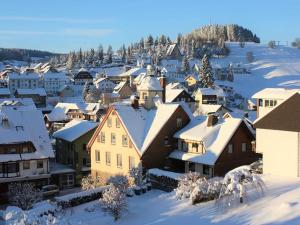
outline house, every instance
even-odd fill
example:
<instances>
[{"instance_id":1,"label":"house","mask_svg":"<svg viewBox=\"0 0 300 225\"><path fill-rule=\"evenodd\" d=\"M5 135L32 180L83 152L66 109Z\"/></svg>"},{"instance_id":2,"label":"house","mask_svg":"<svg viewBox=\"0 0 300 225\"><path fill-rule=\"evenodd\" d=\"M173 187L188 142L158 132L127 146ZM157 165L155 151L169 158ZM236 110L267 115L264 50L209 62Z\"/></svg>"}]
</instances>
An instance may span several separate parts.
<instances>
[{"instance_id":1,"label":"house","mask_svg":"<svg viewBox=\"0 0 300 225\"><path fill-rule=\"evenodd\" d=\"M281 103L293 95L298 92L299 94L300 90L300 89L295 89L275 88L266 88L262 90L253 95L252 98L256 99L257 103L257 118L261 117L265 115L274 109L277 105Z\"/></svg>"},{"instance_id":2,"label":"house","mask_svg":"<svg viewBox=\"0 0 300 225\"><path fill-rule=\"evenodd\" d=\"M197 78L196 75L192 74L187 76L186 75L185 80L186 82L188 87L192 87L198 84L199 82L198 76Z\"/></svg>"},{"instance_id":3,"label":"house","mask_svg":"<svg viewBox=\"0 0 300 225\"><path fill-rule=\"evenodd\" d=\"M181 53L179 47L177 43L173 43L175 44L170 44L167 48L166 54L165 55L167 59L181 59L183 55Z\"/></svg>"},{"instance_id":4,"label":"house","mask_svg":"<svg viewBox=\"0 0 300 225\"><path fill-rule=\"evenodd\" d=\"M40 85L40 79L39 74L35 73L26 73L28 72L21 73L17 73L13 72L15 73L9 73L8 78L8 86L10 90L11 93L13 93L18 89L34 89L39 87Z\"/></svg>"},{"instance_id":5,"label":"house","mask_svg":"<svg viewBox=\"0 0 300 225\"><path fill-rule=\"evenodd\" d=\"M229 112L233 112L230 109L222 105L214 104L201 104L203 105L199 105L195 113L198 115L207 116L205 115L213 114L218 115L222 117L224 115Z\"/></svg>"},{"instance_id":6,"label":"house","mask_svg":"<svg viewBox=\"0 0 300 225\"><path fill-rule=\"evenodd\" d=\"M97 89L99 89L101 93L111 93L116 85L115 83L111 81L107 78L98 78L98 79L94 81L94 85L95 85Z\"/></svg>"},{"instance_id":7,"label":"house","mask_svg":"<svg viewBox=\"0 0 300 225\"><path fill-rule=\"evenodd\" d=\"M137 167L140 163L145 169L154 168L163 168L165 165L165 160L172 149L172 145L174 141L173 134L187 124L192 117L190 110L179 103L163 103L162 99L164 88L160 87L160 83L156 77L152 75L152 68L148 67L148 76L146 76L138 87L138 95L141 97L131 97L131 104L117 103L111 105L106 115L98 127L88 145L90 151L92 174L101 177L105 180L112 175L121 174L128 175L130 169ZM163 79L161 83L164 87Z\"/></svg>"},{"instance_id":8,"label":"house","mask_svg":"<svg viewBox=\"0 0 300 225\"><path fill-rule=\"evenodd\" d=\"M25 181L34 183L38 187L48 184L50 176L49 167L49 159L54 157L52 146L43 120L43 116L40 110L37 110L33 104L23 104L23 98L20 102L16 99L12 101L5 100L0 105L0 185L0 202L7 200L8 185L13 182L20 182Z\"/></svg>"},{"instance_id":9,"label":"house","mask_svg":"<svg viewBox=\"0 0 300 225\"><path fill-rule=\"evenodd\" d=\"M74 182L73 183L69 172L67 174L60 174L56 179L57 185L62 188L71 187L72 183L78 186L81 182L82 177L88 175L90 172L90 157L87 151L87 145L93 134L98 124L94 122L85 120L73 120L65 124L63 128L53 133L52 137L55 138L55 152L56 162L67 165L76 172L75 173L73 178ZM68 182L65 181L68 180Z\"/></svg>"},{"instance_id":10,"label":"house","mask_svg":"<svg viewBox=\"0 0 300 225\"><path fill-rule=\"evenodd\" d=\"M194 112L195 108L195 99L184 89L174 89L166 88L166 102L168 103L183 102L187 103L192 112Z\"/></svg>"},{"instance_id":11,"label":"house","mask_svg":"<svg viewBox=\"0 0 300 225\"><path fill-rule=\"evenodd\" d=\"M173 152L169 155L169 161L170 169L179 172L198 172L202 175L209 177L220 176L224 175L229 171L239 166L247 165L256 161L262 156L256 153L252 148L252 143L255 138L251 131L242 119L230 118L223 120L212 114L213 115L197 117L187 125L173 135L177 140L177 146Z\"/></svg>"},{"instance_id":12,"label":"house","mask_svg":"<svg viewBox=\"0 0 300 225\"><path fill-rule=\"evenodd\" d=\"M187 92L187 88L185 86L178 82L171 82L166 85L166 89L185 89Z\"/></svg>"},{"instance_id":13,"label":"house","mask_svg":"<svg viewBox=\"0 0 300 225\"><path fill-rule=\"evenodd\" d=\"M89 84L93 84L93 78L91 74L86 70L82 68L81 68L78 73L74 76L74 84L76 85L80 85L82 86L86 84L86 83Z\"/></svg>"},{"instance_id":14,"label":"house","mask_svg":"<svg viewBox=\"0 0 300 225\"><path fill-rule=\"evenodd\" d=\"M83 120L88 120L96 122L100 120L99 119L100 115L105 113L105 108L101 107L99 103L87 103L83 102L71 103L63 103L59 102L54 108L51 112L51 113L45 115L45 122L48 129L48 130L55 131L59 129L64 126L64 124L72 120L72 119Z\"/></svg>"},{"instance_id":15,"label":"house","mask_svg":"<svg viewBox=\"0 0 300 225\"><path fill-rule=\"evenodd\" d=\"M0 88L0 98L9 98L11 95L10 90L7 88Z\"/></svg>"},{"instance_id":16,"label":"house","mask_svg":"<svg viewBox=\"0 0 300 225\"><path fill-rule=\"evenodd\" d=\"M118 94L120 97L120 99L125 99L130 97L133 93L131 88L128 82L126 81L122 81L114 88L113 93Z\"/></svg>"},{"instance_id":17,"label":"house","mask_svg":"<svg viewBox=\"0 0 300 225\"><path fill-rule=\"evenodd\" d=\"M57 95L62 87L67 83L67 78L65 73L61 73L48 71L49 72L44 73L43 76L44 88L47 94L53 95Z\"/></svg>"},{"instance_id":18,"label":"house","mask_svg":"<svg viewBox=\"0 0 300 225\"><path fill-rule=\"evenodd\" d=\"M73 85L67 85L69 84L61 86L59 90L58 89L58 94L61 98L74 97L75 95L75 89L74 91Z\"/></svg>"},{"instance_id":19,"label":"house","mask_svg":"<svg viewBox=\"0 0 300 225\"><path fill-rule=\"evenodd\" d=\"M44 88L36 88L32 89L17 89L15 92L15 97L20 98L32 98L37 108L42 108L46 107L46 99L47 95Z\"/></svg>"},{"instance_id":20,"label":"house","mask_svg":"<svg viewBox=\"0 0 300 225\"><path fill-rule=\"evenodd\" d=\"M138 56L137 61L137 65L138 67L142 67L146 68L148 65L152 65L153 63L153 61L151 55L150 55L146 53L142 53L142 54Z\"/></svg>"},{"instance_id":21,"label":"house","mask_svg":"<svg viewBox=\"0 0 300 225\"><path fill-rule=\"evenodd\" d=\"M193 95L196 101L197 105L198 106L204 104L217 104L226 105L226 95L222 89L220 87L216 86L213 88L199 88L195 91Z\"/></svg>"},{"instance_id":22,"label":"house","mask_svg":"<svg viewBox=\"0 0 300 225\"><path fill-rule=\"evenodd\" d=\"M300 177L300 160L299 156L300 152L300 96L299 92L297 92L280 103L278 102L276 106L270 111L258 117L258 119L254 121L254 126L256 129L256 151L263 154L263 173L283 176ZM274 98L282 98L286 96L282 92L279 96L275 95L269 97L270 101Z\"/></svg>"}]
</instances>

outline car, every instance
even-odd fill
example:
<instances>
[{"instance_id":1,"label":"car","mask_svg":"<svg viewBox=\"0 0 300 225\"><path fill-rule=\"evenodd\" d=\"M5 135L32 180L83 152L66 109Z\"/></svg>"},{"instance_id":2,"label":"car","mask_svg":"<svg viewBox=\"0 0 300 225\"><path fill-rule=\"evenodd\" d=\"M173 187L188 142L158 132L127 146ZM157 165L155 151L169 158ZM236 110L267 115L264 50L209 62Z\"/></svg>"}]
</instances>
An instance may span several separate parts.
<instances>
[{"instance_id":1,"label":"car","mask_svg":"<svg viewBox=\"0 0 300 225\"><path fill-rule=\"evenodd\" d=\"M47 197L57 195L59 193L59 189L57 185L45 185L47 186L43 186L41 190L42 190L42 193L43 197Z\"/></svg>"}]
</instances>

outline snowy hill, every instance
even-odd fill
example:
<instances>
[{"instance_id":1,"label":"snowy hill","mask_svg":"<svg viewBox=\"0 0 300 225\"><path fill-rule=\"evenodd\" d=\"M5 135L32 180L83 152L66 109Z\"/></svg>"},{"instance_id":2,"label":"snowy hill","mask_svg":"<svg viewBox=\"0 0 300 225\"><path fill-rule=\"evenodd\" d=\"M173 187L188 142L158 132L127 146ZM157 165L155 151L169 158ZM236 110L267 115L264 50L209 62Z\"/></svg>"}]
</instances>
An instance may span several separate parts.
<instances>
[{"instance_id":1,"label":"snowy hill","mask_svg":"<svg viewBox=\"0 0 300 225\"><path fill-rule=\"evenodd\" d=\"M244 48L240 48L239 43L225 43L230 49L230 56L220 59L213 59L211 64L215 65L226 66L230 63L236 64L238 63L246 67L251 69L251 74L235 74L234 89L245 97L250 98L256 92L267 87L274 87L299 88L300 84L300 50L291 47L281 46L271 49L264 45L253 43L246 43ZM254 63L248 63L246 57L246 53L252 51L255 59Z\"/></svg>"}]
</instances>

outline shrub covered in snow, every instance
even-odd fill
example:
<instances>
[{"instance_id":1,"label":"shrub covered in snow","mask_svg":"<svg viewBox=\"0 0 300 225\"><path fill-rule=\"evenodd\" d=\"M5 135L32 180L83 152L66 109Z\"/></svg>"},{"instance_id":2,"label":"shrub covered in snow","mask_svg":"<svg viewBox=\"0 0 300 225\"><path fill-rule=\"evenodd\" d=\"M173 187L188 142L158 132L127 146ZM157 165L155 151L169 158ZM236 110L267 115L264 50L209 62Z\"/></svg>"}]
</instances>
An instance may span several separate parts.
<instances>
[{"instance_id":1,"label":"shrub covered in snow","mask_svg":"<svg viewBox=\"0 0 300 225\"><path fill-rule=\"evenodd\" d=\"M95 189L95 188L100 186L101 184L101 182L100 177L93 177L92 175L88 175L88 176L82 178L81 183L81 188L82 190L86 190Z\"/></svg>"},{"instance_id":2,"label":"shrub covered in snow","mask_svg":"<svg viewBox=\"0 0 300 225\"><path fill-rule=\"evenodd\" d=\"M127 190L129 186L129 182L127 176L121 175L115 175L117 176L113 176L108 179L108 183L111 184L116 187L124 193L126 193Z\"/></svg>"},{"instance_id":3,"label":"shrub covered in snow","mask_svg":"<svg viewBox=\"0 0 300 225\"><path fill-rule=\"evenodd\" d=\"M26 183L17 182L19 183L11 183L9 186L9 194L10 202L12 205L20 207L22 209L27 210L33 207L32 206L32 205L40 200L41 200L41 191L34 187L34 185L30 183L24 182Z\"/></svg>"},{"instance_id":4,"label":"shrub covered in snow","mask_svg":"<svg viewBox=\"0 0 300 225\"><path fill-rule=\"evenodd\" d=\"M243 203L247 198L248 192L251 190L255 190L259 195L263 195L265 189L265 185L262 179L257 174L253 173L250 166L242 166L228 172L225 176L223 180L223 184L220 193L218 202L219 206L229 207L233 205L238 202Z\"/></svg>"},{"instance_id":5,"label":"shrub covered in snow","mask_svg":"<svg viewBox=\"0 0 300 225\"><path fill-rule=\"evenodd\" d=\"M133 168L129 171L130 177L134 185L138 186L142 186L143 182L143 170L141 165L140 165L137 167Z\"/></svg>"},{"instance_id":6,"label":"shrub covered in snow","mask_svg":"<svg viewBox=\"0 0 300 225\"><path fill-rule=\"evenodd\" d=\"M190 196L196 185L197 180L202 178L202 176L198 173L194 172L190 172L186 174L179 178L178 186L175 190L176 194L176 197L179 199L190 198Z\"/></svg>"},{"instance_id":7,"label":"shrub covered in snow","mask_svg":"<svg viewBox=\"0 0 300 225\"><path fill-rule=\"evenodd\" d=\"M127 210L127 200L125 194L118 188L112 185L109 189L104 192L102 198L100 199L100 203L104 210L110 211L109 212L113 215L115 220L121 219L120 218L122 213Z\"/></svg>"}]
</instances>

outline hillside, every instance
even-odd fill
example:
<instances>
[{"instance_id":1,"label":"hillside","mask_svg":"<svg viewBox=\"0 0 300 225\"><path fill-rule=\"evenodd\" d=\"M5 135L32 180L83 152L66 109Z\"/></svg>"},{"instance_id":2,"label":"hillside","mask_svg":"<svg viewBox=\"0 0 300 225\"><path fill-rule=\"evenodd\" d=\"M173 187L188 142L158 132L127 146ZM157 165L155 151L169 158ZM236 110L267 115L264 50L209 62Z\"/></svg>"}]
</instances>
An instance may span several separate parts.
<instances>
[{"instance_id":1,"label":"hillside","mask_svg":"<svg viewBox=\"0 0 300 225\"><path fill-rule=\"evenodd\" d=\"M241 94L249 99L256 92L264 88L271 87L300 88L300 50L295 48L283 46L276 47L275 49L270 49L265 45L253 43L246 43L245 47L241 48L238 43L225 43L230 49L230 56L220 59L213 59L212 64L223 66L225 66L231 63L238 63L250 68L252 73L248 75L242 74L244 75L236 74L233 85L236 92ZM255 59L253 63L248 63L246 57L246 52L252 51Z\"/></svg>"},{"instance_id":2,"label":"hillside","mask_svg":"<svg viewBox=\"0 0 300 225\"><path fill-rule=\"evenodd\" d=\"M56 55L58 55L57 54L46 51L34 50L30 49L26 49L8 48L0 48L0 61L9 60L28 61L29 58L41 58L52 57Z\"/></svg>"}]
</instances>

